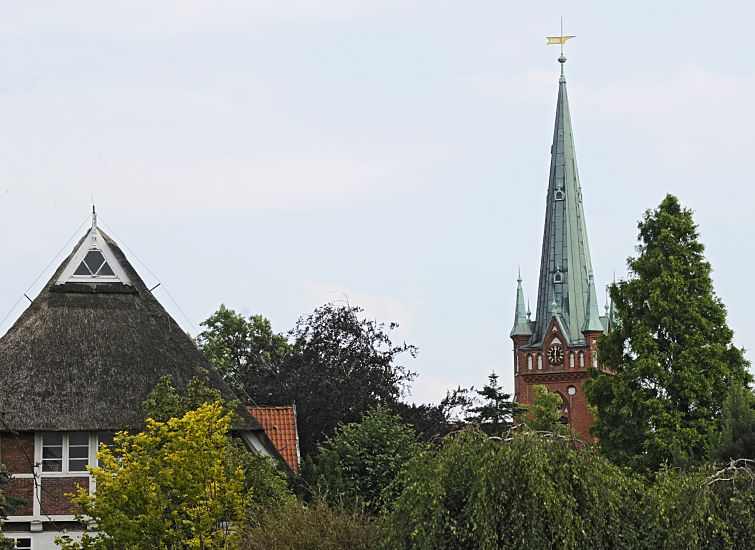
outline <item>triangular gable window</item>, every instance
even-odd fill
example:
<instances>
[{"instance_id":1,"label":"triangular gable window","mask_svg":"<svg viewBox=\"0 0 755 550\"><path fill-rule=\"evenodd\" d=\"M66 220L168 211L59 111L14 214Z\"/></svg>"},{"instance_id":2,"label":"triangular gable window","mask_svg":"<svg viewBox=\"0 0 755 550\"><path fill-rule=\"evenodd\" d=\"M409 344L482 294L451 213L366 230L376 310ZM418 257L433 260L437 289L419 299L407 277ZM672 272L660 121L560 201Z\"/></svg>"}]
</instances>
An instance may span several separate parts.
<instances>
[{"instance_id":1,"label":"triangular gable window","mask_svg":"<svg viewBox=\"0 0 755 550\"><path fill-rule=\"evenodd\" d=\"M56 283L59 285L67 283L83 282L88 283L119 283L131 286L131 281L114 256L110 248L97 228L93 227L78 249L74 253L71 260Z\"/></svg>"},{"instance_id":2,"label":"triangular gable window","mask_svg":"<svg viewBox=\"0 0 755 550\"><path fill-rule=\"evenodd\" d=\"M100 250L90 250L86 255L84 259L74 273L77 276L96 276L100 275L105 276L116 276L108 264Z\"/></svg>"}]
</instances>

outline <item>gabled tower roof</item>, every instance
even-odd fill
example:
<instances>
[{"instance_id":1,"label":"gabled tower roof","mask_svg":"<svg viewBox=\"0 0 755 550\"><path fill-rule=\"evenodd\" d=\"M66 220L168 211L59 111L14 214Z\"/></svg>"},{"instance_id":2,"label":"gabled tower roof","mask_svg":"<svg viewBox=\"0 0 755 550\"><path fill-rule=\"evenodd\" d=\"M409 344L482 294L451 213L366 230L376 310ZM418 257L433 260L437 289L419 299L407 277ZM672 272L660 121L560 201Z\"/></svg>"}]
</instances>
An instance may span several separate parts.
<instances>
[{"instance_id":1,"label":"gabled tower roof","mask_svg":"<svg viewBox=\"0 0 755 550\"><path fill-rule=\"evenodd\" d=\"M536 318L530 344L534 345L542 342L552 316L551 304L555 302L567 332L564 336L572 343L581 342L583 338L582 332L587 316L589 289L588 277L592 270L574 143L564 70L566 58L562 55L558 59L561 65L553 142L551 148L551 159L539 280Z\"/></svg>"}]
</instances>

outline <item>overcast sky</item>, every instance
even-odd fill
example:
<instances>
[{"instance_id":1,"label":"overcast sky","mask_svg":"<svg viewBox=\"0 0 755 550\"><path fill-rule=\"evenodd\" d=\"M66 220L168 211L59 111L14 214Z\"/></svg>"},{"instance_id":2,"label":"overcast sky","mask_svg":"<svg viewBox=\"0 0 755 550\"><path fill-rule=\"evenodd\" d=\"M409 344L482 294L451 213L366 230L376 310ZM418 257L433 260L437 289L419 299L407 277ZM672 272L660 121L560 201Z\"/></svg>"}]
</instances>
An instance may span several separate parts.
<instances>
[{"instance_id":1,"label":"overcast sky","mask_svg":"<svg viewBox=\"0 0 755 550\"><path fill-rule=\"evenodd\" d=\"M559 33L559 15L565 15L565 33L578 35L568 43L566 71L594 270L599 287L624 274L636 240L638 218L671 191L693 210L738 345L755 349L752 235L755 231L753 164L755 148L755 4L748 2L592 2L436 0L225 0L0 2L0 236L3 282L0 292L0 333L4 333L28 302L13 306L50 260L56 260L28 292L33 298L73 244L56 256L87 216L93 196L99 213L149 286L162 282L156 296L189 332L223 303L245 314L262 313L282 332L320 303L344 298L365 308L369 317L402 324L395 337L417 345L421 353L407 365L419 373L411 399L437 402L452 385L482 385L493 369L507 388L513 389L511 330L518 265L527 296L534 304L558 77L558 47L545 45L545 36Z\"/></svg>"}]
</instances>

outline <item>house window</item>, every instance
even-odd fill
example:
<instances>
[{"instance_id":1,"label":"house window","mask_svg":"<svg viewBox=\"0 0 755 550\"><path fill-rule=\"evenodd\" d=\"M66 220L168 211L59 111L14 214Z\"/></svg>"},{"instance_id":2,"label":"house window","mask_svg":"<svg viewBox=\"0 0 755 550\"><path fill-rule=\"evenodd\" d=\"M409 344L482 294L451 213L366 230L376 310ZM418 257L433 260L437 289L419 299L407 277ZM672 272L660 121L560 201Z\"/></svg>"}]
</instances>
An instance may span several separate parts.
<instances>
[{"instance_id":1,"label":"house window","mask_svg":"<svg viewBox=\"0 0 755 550\"><path fill-rule=\"evenodd\" d=\"M42 435L42 472L86 472L89 454L89 434L85 432L58 433L46 433Z\"/></svg>"},{"instance_id":2,"label":"house window","mask_svg":"<svg viewBox=\"0 0 755 550\"><path fill-rule=\"evenodd\" d=\"M542 354L538 354L537 359L537 368L540 370L542 370L543 366L542 358Z\"/></svg>"},{"instance_id":3,"label":"house window","mask_svg":"<svg viewBox=\"0 0 755 550\"><path fill-rule=\"evenodd\" d=\"M31 538L11 538L12 541L15 541L15 550L31 550L32 547L31 542Z\"/></svg>"},{"instance_id":4,"label":"house window","mask_svg":"<svg viewBox=\"0 0 755 550\"><path fill-rule=\"evenodd\" d=\"M582 352L580 352L579 357L579 366L582 368L584 368L585 364L584 359L584 353Z\"/></svg>"},{"instance_id":5,"label":"house window","mask_svg":"<svg viewBox=\"0 0 755 550\"><path fill-rule=\"evenodd\" d=\"M570 353L569 366L570 368L574 368L575 366L575 360L574 353L572 352Z\"/></svg>"},{"instance_id":6,"label":"house window","mask_svg":"<svg viewBox=\"0 0 755 550\"><path fill-rule=\"evenodd\" d=\"M533 368L533 362L532 355L528 355L527 358L527 366L528 370L532 370Z\"/></svg>"}]
</instances>

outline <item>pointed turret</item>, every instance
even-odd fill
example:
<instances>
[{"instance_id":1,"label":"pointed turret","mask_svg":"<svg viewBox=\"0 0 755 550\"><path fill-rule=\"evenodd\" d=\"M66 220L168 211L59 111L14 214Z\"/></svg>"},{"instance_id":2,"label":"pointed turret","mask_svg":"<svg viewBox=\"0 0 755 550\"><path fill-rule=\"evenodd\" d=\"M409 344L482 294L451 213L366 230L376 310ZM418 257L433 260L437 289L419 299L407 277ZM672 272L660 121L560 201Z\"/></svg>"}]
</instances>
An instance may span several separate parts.
<instances>
[{"instance_id":1,"label":"pointed turret","mask_svg":"<svg viewBox=\"0 0 755 550\"><path fill-rule=\"evenodd\" d=\"M573 344L583 341L582 330L588 317L589 287L588 275L592 270L574 143L564 70L565 57L561 55L558 60L561 64L555 125L551 150L551 160L539 281L536 317L530 344L536 345L542 342L554 310L551 304L555 304L567 333L563 335Z\"/></svg>"},{"instance_id":2,"label":"pointed turret","mask_svg":"<svg viewBox=\"0 0 755 550\"><path fill-rule=\"evenodd\" d=\"M603 332L605 328L601 322L597 299L597 295L594 284L594 278L592 273L590 273L588 279L588 298L586 308L586 312L587 314L582 329L582 333L593 332Z\"/></svg>"},{"instance_id":3,"label":"pointed turret","mask_svg":"<svg viewBox=\"0 0 755 550\"><path fill-rule=\"evenodd\" d=\"M532 332L527 312L525 308L525 303L522 285L521 273L520 272L517 281L517 290L514 322L513 327L510 333L510 337L521 336L531 336Z\"/></svg>"}]
</instances>

